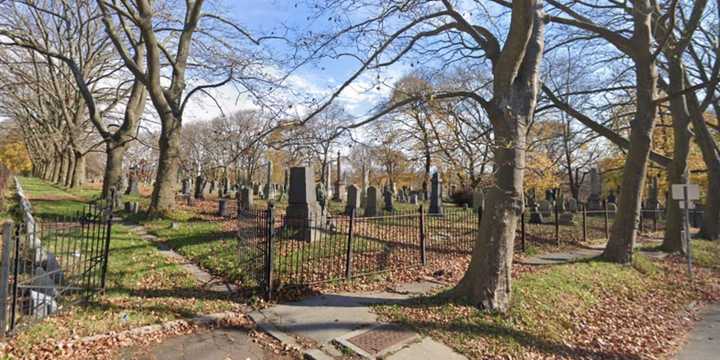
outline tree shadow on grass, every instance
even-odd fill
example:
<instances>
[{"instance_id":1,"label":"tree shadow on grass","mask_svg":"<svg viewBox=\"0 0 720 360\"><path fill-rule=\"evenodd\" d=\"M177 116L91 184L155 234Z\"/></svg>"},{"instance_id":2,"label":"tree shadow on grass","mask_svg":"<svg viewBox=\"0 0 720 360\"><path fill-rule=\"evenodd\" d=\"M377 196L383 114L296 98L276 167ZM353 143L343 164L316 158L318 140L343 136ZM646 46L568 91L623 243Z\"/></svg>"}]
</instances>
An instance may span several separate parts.
<instances>
[{"instance_id":1,"label":"tree shadow on grass","mask_svg":"<svg viewBox=\"0 0 720 360\"><path fill-rule=\"evenodd\" d=\"M412 328L421 333L441 332L447 333L454 338L460 338L487 337L504 343L511 342L516 343L523 347L549 355L559 355L571 358L596 359L641 359L639 355L595 348L585 348L578 346L572 346L525 331L516 329L487 319L473 319L468 316L463 316L449 322L442 321L405 319L394 321L397 323ZM452 299L447 291L436 295L413 298L399 306L423 310L430 312L436 311L429 308L434 306L451 303L462 306L472 306L465 302ZM491 317L504 316L497 314L491 314Z\"/></svg>"}]
</instances>

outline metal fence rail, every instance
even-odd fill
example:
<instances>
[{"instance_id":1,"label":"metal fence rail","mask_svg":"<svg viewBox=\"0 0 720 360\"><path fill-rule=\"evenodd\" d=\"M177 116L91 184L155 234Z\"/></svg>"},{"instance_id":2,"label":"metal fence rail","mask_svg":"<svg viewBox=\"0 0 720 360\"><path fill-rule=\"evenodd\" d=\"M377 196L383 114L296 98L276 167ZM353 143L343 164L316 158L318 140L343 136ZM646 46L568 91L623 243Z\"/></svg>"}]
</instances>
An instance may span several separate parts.
<instances>
[{"instance_id":1,"label":"metal fence rail","mask_svg":"<svg viewBox=\"0 0 720 360\"><path fill-rule=\"evenodd\" d=\"M443 214L430 214L421 207L414 211L385 213L381 216L369 217L357 217L358 210L346 215L313 214L309 217L297 218L271 207L267 209L237 209L239 249L239 264L242 273L247 275L246 283L263 289L268 297L278 287L308 285L362 276L375 273L424 265L430 262L441 261L470 254L478 234L482 211L459 208L445 208ZM527 244L546 244L577 243L608 238L615 216L613 209L587 210L583 203L573 212L552 208L539 223L530 216L530 209L526 209L519 220L516 239L516 250L525 251ZM648 234L664 229L664 210L642 210L638 229L640 233Z\"/></svg>"},{"instance_id":2,"label":"metal fence rail","mask_svg":"<svg viewBox=\"0 0 720 360\"><path fill-rule=\"evenodd\" d=\"M109 246L112 224L113 201L100 200L89 204L82 211L71 216L59 217L52 220L35 220L31 214L24 213L20 222L9 221L3 224L2 251L0 262L0 334L12 333L45 317L63 310L70 305L85 301L104 289L108 264ZM18 188L19 195L23 192Z\"/></svg>"}]
</instances>

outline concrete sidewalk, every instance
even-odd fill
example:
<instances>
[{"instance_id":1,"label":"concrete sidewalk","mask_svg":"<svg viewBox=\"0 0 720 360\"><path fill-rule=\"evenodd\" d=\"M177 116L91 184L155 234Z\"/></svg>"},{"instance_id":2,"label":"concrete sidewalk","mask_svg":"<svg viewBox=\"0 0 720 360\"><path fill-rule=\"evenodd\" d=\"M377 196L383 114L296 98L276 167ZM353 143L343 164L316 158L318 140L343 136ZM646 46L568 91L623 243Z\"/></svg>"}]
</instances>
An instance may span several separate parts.
<instances>
[{"instance_id":1,"label":"concrete sidewalk","mask_svg":"<svg viewBox=\"0 0 720 360\"><path fill-rule=\"evenodd\" d=\"M287 345L312 344L311 349L305 352L306 357L316 359L330 359L343 357L349 351L364 358L381 358L391 360L431 358L442 359L466 359L462 355L455 353L451 348L430 338L422 336L409 329L394 325L380 323L377 317L371 310L371 305L401 303L412 297L428 292L443 285L430 282L421 282L403 285L391 292L324 294L292 303L276 305L250 314L259 327Z\"/></svg>"},{"instance_id":2,"label":"concrete sidewalk","mask_svg":"<svg viewBox=\"0 0 720 360\"><path fill-rule=\"evenodd\" d=\"M688 342L682 349L676 358L679 360L714 360L720 358L720 304L714 304L706 307L702 312L702 319L695 326L688 336Z\"/></svg>"}]
</instances>

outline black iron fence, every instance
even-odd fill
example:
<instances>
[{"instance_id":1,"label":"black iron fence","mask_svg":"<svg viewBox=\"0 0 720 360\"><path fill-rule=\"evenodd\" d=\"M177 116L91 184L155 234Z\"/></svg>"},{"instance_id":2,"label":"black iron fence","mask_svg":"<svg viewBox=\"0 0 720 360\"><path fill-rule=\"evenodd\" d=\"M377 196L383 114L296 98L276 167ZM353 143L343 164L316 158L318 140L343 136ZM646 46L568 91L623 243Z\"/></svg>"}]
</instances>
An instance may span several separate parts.
<instances>
[{"instance_id":1,"label":"black iron fence","mask_svg":"<svg viewBox=\"0 0 720 360\"><path fill-rule=\"evenodd\" d=\"M82 211L70 216L60 217L52 220L27 221L28 217L17 223L9 221L3 225L2 252L0 263L0 328L3 334L14 332L20 328L66 308L70 305L86 301L105 288L112 221L113 201L100 200L90 203Z\"/></svg>"},{"instance_id":2,"label":"black iron fence","mask_svg":"<svg viewBox=\"0 0 720 360\"><path fill-rule=\"evenodd\" d=\"M363 276L370 274L418 266L470 254L478 233L482 212L464 208L445 208L442 215L429 213L421 206L415 211L385 213L381 216L359 217L355 212L339 216L317 213L307 216L289 216L285 211L271 207L267 209L238 209L239 264L248 281L270 295L272 290L283 286L308 285ZM607 239L615 217L615 209L612 205L589 211L584 204L578 204L576 209L542 209L535 214L529 208L521 215L516 238L516 249L524 252L530 245L576 243ZM663 230L665 222L664 209L650 210L643 209L638 228L641 233L648 234Z\"/></svg>"}]
</instances>

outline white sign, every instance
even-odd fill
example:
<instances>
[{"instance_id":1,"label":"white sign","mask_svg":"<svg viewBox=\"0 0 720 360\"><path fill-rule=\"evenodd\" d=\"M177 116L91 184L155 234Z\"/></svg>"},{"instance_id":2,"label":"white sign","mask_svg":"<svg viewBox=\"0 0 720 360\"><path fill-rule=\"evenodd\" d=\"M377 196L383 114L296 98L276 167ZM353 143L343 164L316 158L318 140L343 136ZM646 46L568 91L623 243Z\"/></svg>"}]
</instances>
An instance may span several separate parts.
<instances>
[{"instance_id":1,"label":"white sign","mask_svg":"<svg viewBox=\"0 0 720 360\"><path fill-rule=\"evenodd\" d=\"M685 200L685 193L684 189L687 188L687 196L688 200L700 200L700 195L699 186L696 184L673 184L671 190L672 188L672 200Z\"/></svg>"}]
</instances>

